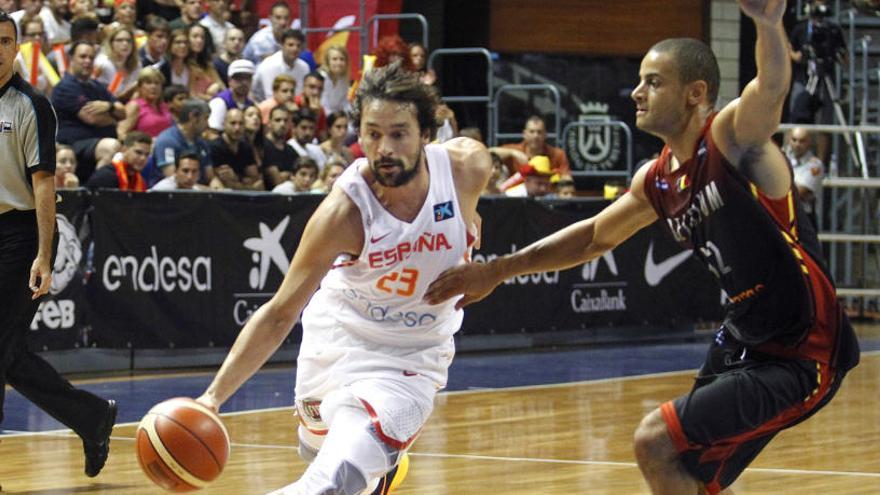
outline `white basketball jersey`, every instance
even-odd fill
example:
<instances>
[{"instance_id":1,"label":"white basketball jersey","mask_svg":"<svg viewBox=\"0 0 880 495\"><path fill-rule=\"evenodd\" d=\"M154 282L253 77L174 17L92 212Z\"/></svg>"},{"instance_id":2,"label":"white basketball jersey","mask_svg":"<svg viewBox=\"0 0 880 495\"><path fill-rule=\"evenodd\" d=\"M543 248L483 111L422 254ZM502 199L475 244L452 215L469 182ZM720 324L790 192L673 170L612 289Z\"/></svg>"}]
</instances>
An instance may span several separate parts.
<instances>
[{"instance_id":1,"label":"white basketball jersey","mask_svg":"<svg viewBox=\"0 0 880 495\"><path fill-rule=\"evenodd\" d=\"M360 210L364 231L364 246L357 259L340 258L336 266L323 278L320 288L304 310L303 319L306 335L310 332L310 321L324 327L331 321L363 340L382 345L401 347L431 346L447 341L460 327L463 311L454 309L454 299L439 305L428 305L421 300L427 288L443 271L464 262L468 247L468 238L453 179L450 161L446 151L441 145L426 145L425 150L429 181L429 190L421 209L412 222L406 222L395 217L382 206L362 175L362 169L369 166L365 158L355 161L338 179L334 186L345 192Z\"/></svg>"}]
</instances>

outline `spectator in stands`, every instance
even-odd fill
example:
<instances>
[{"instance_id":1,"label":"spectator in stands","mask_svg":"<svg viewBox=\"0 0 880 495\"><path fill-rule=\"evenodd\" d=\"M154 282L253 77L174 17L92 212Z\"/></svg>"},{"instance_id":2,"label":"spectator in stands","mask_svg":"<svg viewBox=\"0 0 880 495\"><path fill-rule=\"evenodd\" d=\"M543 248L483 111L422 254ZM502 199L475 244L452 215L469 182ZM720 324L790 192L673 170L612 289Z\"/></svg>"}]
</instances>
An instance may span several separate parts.
<instances>
[{"instance_id":1,"label":"spectator in stands","mask_svg":"<svg viewBox=\"0 0 880 495\"><path fill-rule=\"evenodd\" d=\"M32 56L25 57L25 52L31 53L34 48L38 50L37 57L42 57L47 55L49 47L46 38L43 20L38 16L24 15L21 20L21 27L22 35L20 39L19 51L14 62L15 71L32 86L50 97L53 87L52 81L57 75L51 67L47 67Z\"/></svg>"},{"instance_id":2,"label":"spectator in stands","mask_svg":"<svg viewBox=\"0 0 880 495\"><path fill-rule=\"evenodd\" d=\"M321 101L321 97L324 86L323 76L317 71L312 71L304 79L302 92L294 97L294 103L300 108L308 108L316 115L316 129L315 135L322 139L327 134L327 119Z\"/></svg>"},{"instance_id":3,"label":"spectator in stands","mask_svg":"<svg viewBox=\"0 0 880 495\"><path fill-rule=\"evenodd\" d=\"M243 110L245 136L245 140L252 146L257 164L261 166L262 158L262 154L265 138L264 127L262 121L261 113L259 109L256 105L250 105Z\"/></svg>"},{"instance_id":4,"label":"spectator in stands","mask_svg":"<svg viewBox=\"0 0 880 495\"><path fill-rule=\"evenodd\" d=\"M211 115L209 119L209 128L220 132L224 127L225 115L229 109L235 108L242 110L254 103L249 98L255 67L251 61L244 59L238 59L229 65L228 74L229 88L219 92L215 97L210 100Z\"/></svg>"},{"instance_id":5,"label":"spectator in stands","mask_svg":"<svg viewBox=\"0 0 880 495\"><path fill-rule=\"evenodd\" d=\"M0 11L8 13L16 12L18 9L17 0L0 0Z\"/></svg>"},{"instance_id":6,"label":"spectator in stands","mask_svg":"<svg viewBox=\"0 0 880 495\"><path fill-rule=\"evenodd\" d=\"M61 189L78 188L80 184L79 178L76 175L76 166L77 168L76 156L73 150L69 145L59 144L56 147L56 158L55 181L56 189Z\"/></svg>"},{"instance_id":7,"label":"spectator in stands","mask_svg":"<svg viewBox=\"0 0 880 495\"><path fill-rule=\"evenodd\" d=\"M193 190L209 190L206 186L198 183L200 174L200 163L198 151L191 150L184 151L177 155L175 162L175 174L164 178L148 190L152 191Z\"/></svg>"},{"instance_id":8,"label":"spectator in stands","mask_svg":"<svg viewBox=\"0 0 880 495\"><path fill-rule=\"evenodd\" d=\"M305 37L301 31L293 29L286 29L281 35L281 44L279 50L261 61L257 67L254 82L253 95L255 100L260 102L269 97L274 79L281 74L288 74L297 81L297 88L302 88L304 78L310 71L308 64L302 60L298 58L305 41Z\"/></svg>"},{"instance_id":9,"label":"spectator in stands","mask_svg":"<svg viewBox=\"0 0 880 495\"><path fill-rule=\"evenodd\" d=\"M72 46L70 56L71 61L70 69L52 93L52 103L58 116L58 142L71 145L76 153L78 165L77 173L81 183L85 182L97 166L109 164L120 145L116 138L116 128L118 121L125 117L125 108L108 92L106 87L91 78L95 54L95 47L89 43L77 42Z\"/></svg>"},{"instance_id":10,"label":"spectator in stands","mask_svg":"<svg viewBox=\"0 0 880 495\"><path fill-rule=\"evenodd\" d=\"M312 186L312 192L329 194L335 182L348 166L340 157L336 156L329 159L322 170L318 179Z\"/></svg>"},{"instance_id":11,"label":"spectator in stands","mask_svg":"<svg viewBox=\"0 0 880 495\"><path fill-rule=\"evenodd\" d=\"M166 84L176 84L185 87L189 90L190 84L190 78L189 57L190 51L188 34L186 30L179 29L171 31L170 42L167 54L157 67L163 74Z\"/></svg>"},{"instance_id":12,"label":"spectator in stands","mask_svg":"<svg viewBox=\"0 0 880 495\"><path fill-rule=\"evenodd\" d=\"M272 96L264 100L257 105L260 110L263 123L267 124L272 109L279 105L283 105L292 112L300 108L294 103L294 99L296 92L296 82L291 75L283 74L279 74L275 79L272 85Z\"/></svg>"},{"instance_id":13,"label":"spectator in stands","mask_svg":"<svg viewBox=\"0 0 880 495\"><path fill-rule=\"evenodd\" d=\"M335 45L326 49L323 55L323 60L319 71L323 78L324 85L321 97L321 104L326 115L336 112L348 111L350 107L348 96L351 84L349 55L345 46Z\"/></svg>"},{"instance_id":14,"label":"spectator in stands","mask_svg":"<svg viewBox=\"0 0 880 495\"><path fill-rule=\"evenodd\" d=\"M79 19L89 19L98 23L99 21L98 17L95 11L96 9L96 4L95 0L71 0L69 5L71 14L71 18L74 22Z\"/></svg>"},{"instance_id":15,"label":"spectator in stands","mask_svg":"<svg viewBox=\"0 0 880 495\"><path fill-rule=\"evenodd\" d=\"M184 103L181 109L177 124L163 131L157 138L155 143L152 161L157 169L145 175L149 183L153 184L163 177L173 175L177 155L186 150L196 150L200 157L200 182L207 185L214 175L209 144L200 136L206 130L210 109L207 104L198 99L192 98Z\"/></svg>"},{"instance_id":16,"label":"spectator in stands","mask_svg":"<svg viewBox=\"0 0 880 495\"><path fill-rule=\"evenodd\" d=\"M812 136L805 128L797 127L790 132L787 144L784 149L785 155L793 169L794 181L803 207L812 222L814 228L817 228L817 210L816 206L817 198L821 196L822 186L822 180L824 176L824 166L821 160L814 154Z\"/></svg>"},{"instance_id":17,"label":"spectator in stands","mask_svg":"<svg viewBox=\"0 0 880 495\"><path fill-rule=\"evenodd\" d=\"M235 27L226 30L225 37L221 45L223 49L214 57L213 62L215 69L222 79L224 84L228 86L228 68L231 63L236 60L242 58L242 51L244 47L245 39L243 31Z\"/></svg>"},{"instance_id":18,"label":"spectator in stands","mask_svg":"<svg viewBox=\"0 0 880 495\"><path fill-rule=\"evenodd\" d=\"M46 38L49 46L62 45L71 42L71 24L68 19L69 11L68 0L48 0L38 15L42 18L44 27L46 31Z\"/></svg>"},{"instance_id":19,"label":"spectator in stands","mask_svg":"<svg viewBox=\"0 0 880 495\"><path fill-rule=\"evenodd\" d=\"M293 168L293 173L289 180L273 188L272 192L277 193L290 195L294 194L311 193L313 185L317 179L319 172L319 166L313 159L306 157L299 157L296 162Z\"/></svg>"},{"instance_id":20,"label":"spectator in stands","mask_svg":"<svg viewBox=\"0 0 880 495\"><path fill-rule=\"evenodd\" d=\"M436 73L431 69L427 69L427 64L428 54L425 46L417 42L409 44L409 54L413 64L414 69L419 75L420 82L429 85L433 85L436 83L437 79Z\"/></svg>"},{"instance_id":21,"label":"spectator in stands","mask_svg":"<svg viewBox=\"0 0 880 495\"><path fill-rule=\"evenodd\" d=\"M399 35L389 35L381 38L374 50L375 61L373 66L377 68L386 66L396 61L401 61L403 68L412 71L416 70L410 55L409 47Z\"/></svg>"},{"instance_id":22,"label":"spectator in stands","mask_svg":"<svg viewBox=\"0 0 880 495\"><path fill-rule=\"evenodd\" d=\"M144 26L149 17L160 17L170 22L180 16L180 8L177 0L152 0L148 1L141 1L137 13L137 23Z\"/></svg>"},{"instance_id":23,"label":"spectator in stands","mask_svg":"<svg viewBox=\"0 0 880 495\"><path fill-rule=\"evenodd\" d=\"M507 169L500 157L494 153L490 153L492 160L492 172L486 187L482 193L482 195L503 195L504 193L500 187L501 185L507 177Z\"/></svg>"},{"instance_id":24,"label":"spectator in stands","mask_svg":"<svg viewBox=\"0 0 880 495\"><path fill-rule=\"evenodd\" d=\"M290 7L285 0L280 0L272 5L269 18L270 26L265 27L254 33L248 41L243 53L244 57L249 59L257 65L265 58L279 50L283 42L282 38L282 34L291 27L291 12ZM270 85L274 77L268 79Z\"/></svg>"},{"instance_id":25,"label":"spectator in stands","mask_svg":"<svg viewBox=\"0 0 880 495\"><path fill-rule=\"evenodd\" d=\"M437 107L435 114L435 117L437 128L435 139L437 143L442 143L458 136L458 124L453 110L449 106L442 104Z\"/></svg>"},{"instance_id":26,"label":"spectator in stands","mask_svg":"<svg viewBox=\"0 0 880 495\"><path fill-rule=\"evenodd\" d=\"M98 32L99 26L96 20L88 17L73 19L70 30L71 40L70 44L52 46L50 53L47 56L52 64L57 70L59 76L63 77L69 69L69 54L70 48L74 42L80 41L84 41L94 45L98 43Z\"/></svg>"},{"instance_id":27,"label":"spectator in stands","mask_svg":"<svg viewBox=\"0 0 880 495\"><path fill-rule=\"evenodd\" d=\"M180 115L180 111L184 103L190 98L188 90L186 87L179 85L173 84L165 87L162 92L163 100L167 105L170 112L175 122L179 120Z\"/></svg>"},{"instance_id":28,"label":"spectator in stands","mask_svg":"<svg viewBox=\"0 0 880 495\"><path fill-rule=\"evenodd\" d=\"M477 127L466 127L459 130L458 137L467 137L475 140L481 143L485 144L481 130Z\"/></svg>"},{"instance_id":29,"label":"spectator in stands","mask_svg":"<svg viewBox=\"0 0 880 495\"><path fill-rule=\"evenodd\" d=\"M18 28L17 34L20 40L22 37L23 32L22 19L26 16L32 18L39 17L39 14L43 6L43 0L20 0L19 5L19 10L11 12L7 12L14 21Z\"/></svg>"},{"instance_id":30,"label":"spectator in stands","mask_svg":"<svg viewBox=\"0 0 880 495\"><path fill-rule=\"evenodd\" d=\"M226 30L227 31L235 26L227 20L229 14L226 0L206 0L207 10L207 15L201 18L199 23L208 29L215 47L221 47L225 41Z\"/></svg>"},{"instance_id":31,"label":"spectator in stands","mask_svg":"<svg viewBox=\"0 0 880 495\"><path fill-rule=\"evenodd\" d=\"M173 30L180 29L184 29L188 30L191 26L197 23L201 17L203 12L202 6L200 0L180 0L180 16L170 22L170 28Z\"/></svg>"},{"instance_id":32,"label":"spectator in stands","mask_svg":"<svg viewBox=\"0 0 880 495\"><path fill-rule=\"evenodd\" d=\"M132 32L135 38L145 36L145 32L136 26L137 12L136 0L115 0L113 11L113 21L104 27L104 35L105 39L110 30L114 30L119 27L126 27Z\"/></svg>"},{"instance_id":33,"label":"spectator in stands","mask_svg":"<svg viewBox=\"0 0 880 495\"><path fill-rule=\"evenodd\" d=\"M326 161L324 153L319 145L314 143L315 135L316 116L310 109L302 108L293 114L293 137L287 142L300 157L309 157L322 167Z\"/></svg>"},{"instance_id":34,"label":"spectator in stands","mask_svg":"<svg viewBox=\"0 0 880 495\"><path fill-rule=\"evenodd\" d=\"M563 149L549 145L546 141L546 124L542 117L534 115L527 119L523 132L523 141L519 143L513 143L505 144L499 147L493 147L489 150L498 154L506 164L512 176L504 186L505 189L521 183L524 179L518 173L518 168L525 164L535 156L541 155L548 157L554 172L562 175L571 174L568 160Z\"/></svg>"},{"instance_id":35,"label":"spectator in stands","mask_svg":"<svg viewBox=\"0 0 880 495\"><path fill-rule=\"evenodd\" d=\"M169 46L170 28L167 21L159 17L151 17L146 26L147 38L146 42L138 51L142 66L146 67L159 64L164 58Z\"/></svg>"},{"instance_id":36,"label":"spectator in stands","mask_svg":"<svg viewBox=\"0 0 880 495\"><path fill-rule=\"evenodd\" d=\"M86 187L93 188L103 188L118 189L124 191L144 192L147 190L146 183L141 173L145 166L150 155L152 139L149 135L139 131L130 131L122 143L121 153L114 158L110 166L101 167L96 170L86 183Z\"/></svg>"},{"instance_id":37,"label":"spectator in stands","mask_svg":"<svg viewBox=\"0 0 880 495\"><path fill-rule=\"evenodd\" d=\"M286 141L290 131L291 110L281 104L271 110L264 141L262 160L263 175L267 190L271 190L278 185L290 179L293 169L293 165L299 156Z\"/></svg>"},{"instance_id":38,"label":"spectator in stands","mask_svg":"<svg viewBox=\"0 0 880 495\"><path fill-rule=\"evenodd\" d=\"M117 130L118 139L123 140L129 131L136 130L143 132L155 138L163 131L173 125L174 121L167 104L162 99L162 88L164 79L160 71L153 67L147 67L140 72L137 78L136 91L137 97L131 99L125 107L126 117L118 123Z\"/></svg>"},{"instance_id":39,"label":"spectator in stands","mask_svg":"<svg viewBox=\"0 0 880 495\"><path fill-rule=\"evenodd\" d=\"M134 35L132 30L121 25L109 31L105 39L100 52L96 57L94 64L93 79L106 86L109 92L117 98L123 101L127 101L135 90L139 71L142 67L134 43Z\"/></svg>"},{"instance_id":40,"label":"spectator in stands","mask_svg":"<svg viewBox=\"0 0 880 495\"><path fill-rule=\"evenodd\" d=\"M215 172L215 176L210 184L213 189L251 190L266 190L257 165L253 149L249 143L244 139L244 120L243 111L236 109L230 109L226 114L224 122L224 128L219 138L210 141L211 157Z\"/></svg>"},{"instance_id":41,"label":"spectator in stands","mask_svg":"<svg viewBox=\"0 0 880 495\"><path fill-rule=\"evenodd\" d=\"M349 147L345 145L345 140L348 131L349 121L347 114L344 112L336 112L331 114L327 119L329 131L327 139L319 145L329 161L334 156L340 158L346 166L355 160L352 152Z\"/></svg>"},{"instance_id":42,"label":"spectator in stands","mask_svg":"<svg viewBox=\"0 0 880 495\"><path fill-rule=\"evenodd\" d=\"M529 160L528 164L521 167L519 172L525 181L504 191L506 195L512 197L541 197L553 193L554 189L554 182L558 181L559 175L552 168L551 163L548 157L542 155L538 155Z\"/></svg>"},{"instance_id":43,"label":"spectator in stands","mask_svg":"<svg viewBox=\"0 0 880 495\"><path fill-rule=\"evenodd\" d=\"M189 87L192 96L208 101L225 87L212 62L214 53L213 44L209 33L205 27L199 24L193 24L188 29L189 53L189 66L190 70Z\"/></svg>"},{"instance_id":44,"label":"spectator in stands","mask_svg":"<svg viewBox=\"0 0 880 495\"><path fill-rule=\"evenodd\" d=\"M556 196L560 198L574 198L577 193L575 181L572 176L568 175L564 176L561 176L556 184L555 183Z\"/></svg>"}]
</instances>

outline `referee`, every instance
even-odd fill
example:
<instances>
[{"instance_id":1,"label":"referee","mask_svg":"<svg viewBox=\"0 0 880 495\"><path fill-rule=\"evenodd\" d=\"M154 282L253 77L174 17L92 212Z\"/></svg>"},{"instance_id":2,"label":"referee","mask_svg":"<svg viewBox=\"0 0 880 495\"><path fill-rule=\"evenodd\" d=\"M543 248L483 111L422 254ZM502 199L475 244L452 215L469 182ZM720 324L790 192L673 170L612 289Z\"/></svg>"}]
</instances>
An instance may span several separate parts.
<instances>
[{"instance_id":1,"label":"referee","mask_svg":"<svg viewBox=\"0 0 880 495\"><path fill-rule=\"evenodd\" d=\"M55 189L54 184L56 117L50 102L13 72L13 62L18 51L16 24L10 16L0 10L0 299L0 422L2 422L2 407L7 383L56 419L70 428L82 438L85 455L85 473L91 477L96 476L105 464L109 451L109 439L116 416L116 404L85 391L76 389L43 359L27 349L25 337L38 305L38 298L47 293L50 286L52 249L55 220Z\"/></svg>"}]
</instances>

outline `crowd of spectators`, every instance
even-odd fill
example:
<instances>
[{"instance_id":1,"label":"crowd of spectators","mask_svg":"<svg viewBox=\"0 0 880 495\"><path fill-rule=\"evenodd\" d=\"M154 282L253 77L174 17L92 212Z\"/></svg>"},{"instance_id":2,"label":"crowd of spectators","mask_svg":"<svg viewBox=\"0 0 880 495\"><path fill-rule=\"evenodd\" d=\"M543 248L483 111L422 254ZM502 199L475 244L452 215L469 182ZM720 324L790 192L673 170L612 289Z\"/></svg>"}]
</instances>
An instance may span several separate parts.
<instances>
[{"instance_id":1,"label":"crowd of spectators","mask_svg":"<svg viewBox=\"0 0 880 495\"><path fill-rule=\"evenodd\" d=\"M161 2L114 1L112 5L94 0L3 0L17 22L23 49L15 64L20 75L49 96L58 114L57 183L58 188L96 187L135 191L180 189L269 191L286 194L327 192L341 172L362 154L349 116L350 102L360 76L353 73L352 56L343 44L325 47L315 54L308 52L303 32L294 28L290 7L284 0L271 5L266 25L260 29L244 11L232 16L225 0ZM504 166L499 168L485 194L520 195L526 185L531 197L554 192L559 175L567 178L568 164L562 151L546 144L544 121L534 116L527 121L523 142L494 149ZM420 43L409 44L396 35L383 37L361 64L363 72L395 62L416 73L423 84L435 85L438 76L426 66L429 51ZM453 110L443 105L437 113L439 143L463 134L482 141L478 128L459 129ZM552 175L533 165L536 157L550 160Z\"/></svg>"}]
</instances>

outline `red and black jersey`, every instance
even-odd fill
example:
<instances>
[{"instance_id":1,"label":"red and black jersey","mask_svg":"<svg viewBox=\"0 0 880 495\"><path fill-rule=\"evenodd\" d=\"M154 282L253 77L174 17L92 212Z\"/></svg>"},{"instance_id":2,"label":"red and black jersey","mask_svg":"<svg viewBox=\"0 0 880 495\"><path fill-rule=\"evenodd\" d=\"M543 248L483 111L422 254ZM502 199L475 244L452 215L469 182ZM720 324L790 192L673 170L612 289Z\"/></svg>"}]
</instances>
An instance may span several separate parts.
<instances>
[{"instance_id":1,"label":"red and black jersey","mask_svg":"<svg viewBox=\"0 0 880 495\"><path fill-rule=\"evenodd\" d=\"M716 277L727 296L724 325L737 340L771 354L812 359L825 363L835 363L840 334L848 331L847 342L855 343L849 324L842 325L842 315L830 276L819 261L818 241L813 231L800 232L797 219L797 199L793 189L782 199L769 199L721 154L712 139L710 129L714 116L708 119L691 158L670 173L671 150L666 146L647 174L645 184L646 195L657 213L666 223L675 241L692 252ZM847 361L858 360L857 350L853 359L850 345Z\"/></svg>"}]
</instances>

